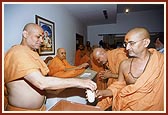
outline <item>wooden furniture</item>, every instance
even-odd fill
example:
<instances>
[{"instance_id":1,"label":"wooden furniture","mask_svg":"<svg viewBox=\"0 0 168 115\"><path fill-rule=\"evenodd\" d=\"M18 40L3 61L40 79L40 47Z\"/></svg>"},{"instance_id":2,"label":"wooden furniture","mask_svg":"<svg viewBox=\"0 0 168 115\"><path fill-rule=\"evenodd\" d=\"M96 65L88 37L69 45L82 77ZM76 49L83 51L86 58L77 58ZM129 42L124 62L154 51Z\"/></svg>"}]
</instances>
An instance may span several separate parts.
<instances>
[{"instance_id":1,"label":"wooden furniture","mask_svg":"<svg viewBox=\"0 0 168 115\"><path fill-rule=\"evenodd\" d=\"M49 62L54 58L50 56L46 57L46 59L44 61L48 66Z\"/></svg>"},{"instance_id":2,"label":"wooden furniture","mask_svg":"<svg viewBox=\"0 0 168 115\"><path fill-rule=\"evenodd\" d=\"M96 106L86 105L78 103L68 101L64 100L62 100L60 101L53 106L49 111L103 111L98 107Z\"/></svg>"}]
</instances>

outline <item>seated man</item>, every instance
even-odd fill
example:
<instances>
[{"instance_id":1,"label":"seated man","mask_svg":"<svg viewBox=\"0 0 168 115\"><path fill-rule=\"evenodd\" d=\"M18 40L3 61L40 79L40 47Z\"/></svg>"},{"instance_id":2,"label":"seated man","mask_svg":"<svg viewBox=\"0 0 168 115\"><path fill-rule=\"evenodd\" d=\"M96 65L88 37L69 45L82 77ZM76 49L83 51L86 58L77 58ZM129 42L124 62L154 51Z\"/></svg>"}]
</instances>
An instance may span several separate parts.
<instances>
[{"instance_id":1,"label":"seated man","mask_svg":"<svg viewBox=\"0 0 168 115\"><path fill-rule=\"evenodd\" d=\"M46 110L45 105L45 92L51 90L53 91L64 88L76 87L85 89L86 88L90 88L88 89L94 90L97 88L96 84L91 80L85 80L74 78L65 78L67 79L53 77L51 76L45 77L47 74L49 70L47 66L36 51L38 49L39 49L43 41L44 33L43 29L38 25L33 23L29 23L25 25L25 26L22 33L22 40L20 44L19 45L15 45L8 50L5 54L4 61L4 80L5 86L4 91L8 92L4 96L4 100L7 100L4 102L9 102L5 106L4 110L11 111L42 111Z\"/></svg>"},{"instance_id":2,"label":"seated man","mask_svg":"<svg viewBox=\"0 0 168 115\"><path fill-rule=\"evenodd\" d=\"M66 59L66 52L64 48L58 48L57 50L57 54L50 62L48 66L49 70L49 71L48 75L64 78L70 78L75 77L83 73L85 69L89 64L87 63L82 64L78 66L74 66L70 65Z\"/></svg>"},{"instance_id":3,"label":"seated man","mask_svg":"<svg viewBox=\"0 0 168 115\"><path fill-rule=\"evenodd\" d=\"M121 62L119 69L119 74L118 81L117 81L112 84L105 90L99 90L96 95L99 97L109 97L113 99L111 100L112 106L112 110L117 111L163 111L164 109L164 54L160 53L154 49L149 49L147 48L150 42L150 35L147 29L143 28L139 27L141 28L134 28L129 31L128 32L125 37L125 41L124 45L128 51L130 58L125 60ZM109 106L108 105L104 105L100 103L96 105L100 107L104 109Z\"/></svg>"}]
</instances>

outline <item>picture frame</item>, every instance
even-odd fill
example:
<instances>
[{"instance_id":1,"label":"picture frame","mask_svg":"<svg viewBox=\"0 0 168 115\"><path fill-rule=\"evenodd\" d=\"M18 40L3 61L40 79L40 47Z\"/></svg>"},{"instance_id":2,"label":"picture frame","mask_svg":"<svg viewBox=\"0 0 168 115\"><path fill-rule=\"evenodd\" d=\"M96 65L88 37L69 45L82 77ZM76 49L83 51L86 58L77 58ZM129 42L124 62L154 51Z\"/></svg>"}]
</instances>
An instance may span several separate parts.
<instances>
[{"instance_id":1,"label":"picture frame","mask_svg":"<svg viewBox=\"0 0 168 115\"><path fill-rule=\"evenodd\" d=\"M44 31L44 40L42 44L38 50L38 52L40 56L47 55L55 55L55 26L54 22L53 22L49 20L44 18L37 15L35 15L35 19L36 23L37 24L42 27L42 28Z\"/></svg>"}]
</instances>

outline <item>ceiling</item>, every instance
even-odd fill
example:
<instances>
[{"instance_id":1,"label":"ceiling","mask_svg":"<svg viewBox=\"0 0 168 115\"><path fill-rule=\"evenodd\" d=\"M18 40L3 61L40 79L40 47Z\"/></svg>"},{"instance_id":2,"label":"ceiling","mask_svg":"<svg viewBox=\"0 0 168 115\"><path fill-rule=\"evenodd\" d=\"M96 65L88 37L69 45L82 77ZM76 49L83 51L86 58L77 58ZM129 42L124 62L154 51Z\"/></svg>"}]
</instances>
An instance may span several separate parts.
<instances>
[{"instance_id":1,"label":"ceiling","mask_svg":"<svg viewBox=\"0 0 168 115\"><path fill-rule=\"evenodd\" d=\"M70 13L81 21L83 24L87 25L91 25L108 24L112 24L116 23L117 15L117 13L124 13L125 9L128 8L129 8L130 12L136 12L140 11L153 10L164 9L164 5L163 3L161 4L63 4L63 7L69 11L69 13ZM105 17L103 11L106 10L106 12L108 19L105 19Z\"/></svg>"}]
</instances>

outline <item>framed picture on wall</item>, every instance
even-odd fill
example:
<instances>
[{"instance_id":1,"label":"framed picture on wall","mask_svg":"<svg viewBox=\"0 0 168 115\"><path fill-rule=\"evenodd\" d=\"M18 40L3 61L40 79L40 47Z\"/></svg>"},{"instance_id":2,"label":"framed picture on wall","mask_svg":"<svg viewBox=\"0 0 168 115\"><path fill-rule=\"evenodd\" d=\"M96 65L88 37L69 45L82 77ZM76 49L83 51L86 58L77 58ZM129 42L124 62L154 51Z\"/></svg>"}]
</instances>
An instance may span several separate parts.
<instances>
[{"instance_id":1,"label":"framed picture on wall","mask_svg":"<svg viewBox=\"0 0 168 115\"><path fill-rule=\"evenodd\" d=\"M55 26L54 22L48 20L37 15L35 15L35 18L36 24L40 25L43 29L44 31L44 40L39 49L38 50L39 55L55 55Z\"/></svg>"}]
</instances>

